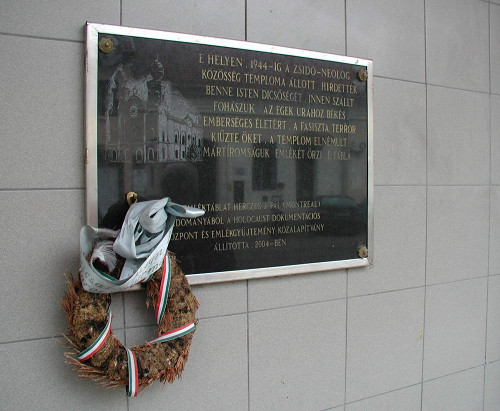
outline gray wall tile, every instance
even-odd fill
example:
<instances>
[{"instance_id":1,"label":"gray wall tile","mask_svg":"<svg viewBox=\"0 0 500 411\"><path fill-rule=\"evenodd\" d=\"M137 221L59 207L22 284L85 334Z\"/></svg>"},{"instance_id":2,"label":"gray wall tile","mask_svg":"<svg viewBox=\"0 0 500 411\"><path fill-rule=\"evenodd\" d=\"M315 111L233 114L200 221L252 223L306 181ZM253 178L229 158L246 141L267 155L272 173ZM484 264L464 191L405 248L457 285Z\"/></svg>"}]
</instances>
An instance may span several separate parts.
<instances>
[{"instance_id":1,"label":"gray wall tile","mask_svg":"<svg viewBox=\"0 0 500 411\"><path fill-rule=\"evenodd\" d=\"M487 335L486 356L486 360L489 362L500 360L500 276L496 275L497 276L491 276L488 281L488 301L487 324Z\"/></svg>"},{"instance_id":2,"label":"gray wall tile","mask_svg":"<svg viewBox=\"0 0 500 411\"><path fill-rule=\"evenodd\" d=\"M383 187L377 186L375 192L374 206L376 210L374 225L374 241L375 245L373 265L367 269L350 269L348 275L348 296L360 295L420 286L425 285L425 241L426 231L425 227L426 211L426 192L425 187Z\"/></svg>"},{"instance_id":3,"label":"gray wall tile","mask_svg":"<svg viewBox=\"0 0 500 411\"><path fill-rule=\"evenodd\" d=\"M489 98L487 94L428 86L428 127L427 150L428 165L427 174L429 184L447 185L466 184L489 184L489 154L490 146L489 123Z\"/></svg>"},{"instance_id":4,"label":"gray wall tile","mask_svg":"<svg viewBox=\"0 0 500 411\"><path fill-rule=\"evenodd\" d=\"M500 403L500 391L498 388L500 385L500 361L495 362L486 364L485 381L485 390L484 407L484 411L497 411Z\"/></svg>"},{"instance_id":5,"label":"gray wall tile","mask_svg":"<svg viewBox=\"0 0 500 411\"><path fill-rule=\"evenodd\" d=\"M422 411L447 410L482 411L483 409L484 366L480 366L466 371L429 381L423 384Z\"/></svg>"},{"instance_id":6,"label":"gray wall tile","mask_svg":"<svg viewBox=\"0 0 500 411\"><path fill-rule=\"evenodd\" d=\"M247 16L248 20L247 39L250 41L331 53L345 55L345 29L344 0L316 0L313 7L309 4L299 0L291 0L284 2L277 0L249 0L247 4L248 10Z\"/></svg>"},{"instance_id":7,"label":"gray wall tile","mask_svg":"<svg viewBox=\"0 0 500 411\"><path fill-rule=\"evenodd\" d=\"M494 95L490 95L491 113L491 184L500 185L500 115L497 114L500 113L500 96Z\"/></svg>"},{"instance_id":8,"label":"gray wall tile","mask_svg":"<svg viewBox=\"0 0 500 411\"><path fill-rule=\"evenodd\" d=\"M375 185L405 184L413 185L426 183L426 92L425 85L386 79L376 78L375 83L376 93L374 93L374 132L375 136L374 151Z\"/></svg>"},{"instance_id":9,"label":"gray wall tile","mask_svg":"<svg viewBox=\"0 0 500 411\"><path fill-rule=\"evenodd\" d=\"M89 380L81 380L68 364L64 363L64 352L68 350L63 344L49 337L49 339L21 342L9 344L0 344L0 366L3 371L0 377L0 396L2 403L1 408L7 410L62 410L66 409L77 410L101 409L112 410L125 410L127 405L125 389L121 390L110 391Z\"/></svg>"},{"instance_id":10,"label":"gray wall tile","mask_svg":"<svg viewBox=\"0 0 500 411\"><path fill-rule=\"evenodd\" d=\"M500 65L500 1L498 6L493 4L490 7L490 63L491 71L490 69L491 83L491 92L494 93L500 94L500 74L498 68Z\"/></svg>"},{"instance_id":11,"label":"gray wall tile","mask_svg":"<svg viewBox=\"0 0 500 411\"><path fill-rule=\"evenodd\" d=\"M359 57L374 59L374 71L377 76L381 76L420 82L425 82L425 52L424 29L424 1L406 0L390 0L382 2L368 2L361 0L347 1L347 54Z\"/></svg>"},{"instance_id":12,"label":"gray wall tile","mask_svg":"<svg viewBox=\"0 0 500 411\"><path fill-rule=\"evenodd\" d=\"M425 323L425 333L424 380L428 380L484 364L486 329L486 296L487 278L475 279L428 287L426 294Z\"/></svg>"},{"instance_id":13,"label":"gray wall tile","mask_svg":"<svg viewBox=\"0 0 500 411\"><path fill-rule=\"evenodd\" d=\"M427 81L432 84L479 91L488 92L489 88L488 54L489 50L488 15L488 3L480 1L460 0L427 0L425 4L426 20L426 39Z\"/></svg>"},{"instance_id":14,"label":"gray wall tile","mask_svg":"<svg viewBox=\"0 0 500 411\"><path fill-rule=\"evenodd\" d=\"M329 272L311 273L303 275L283 276L249 281L248 286L248 290L249 310L251 311L290 306L318 301L322 301L343 298L346 296L346 275L344 270L338 270L333 272Z\"/></svg>"},{"instance_id":15,"label":"gray wall tile","mask_svg":"<svg viewBox=\"0 0 500 411\"><path fill-rule=\"evenodd\" d=\"M497 252L498 244L500 244L500 186L492 186L490 189L490 219L489 256L489 274L492 275L500 274L500 254Z\"/></svg>"},{"instance_id":16,"label":"gray wall tile","mask_svg":"<svg viewBox=\"0 0 500 411\"><path fill-rule=\"evenodd\" d=\"M146 3L140 0L122 0L122 24L137 27L209 36L245 40L245 8L243 0L209 0L205 1L189 0L151 0Z\"/></svg>"},{"instance_id":17,"label":"gray wall tile","mask_svg":"<svg viewBox=\"0 0 500 411\"><path fill-rule=\"evenodd\" d=\"M51 0L50 5L46 2L33 0L3 0L0 4L0 32L5 33L84 41L84 27L86 20L97 23L120 24L120 0L109 0L105 1L95 0L88 0L84 2L77 0Z\"/></svg>"},{"instance_id":18,"label":"gray wall tile","mask_svg":"<svg viewBox=\"0 0 500 411\"><path fill-rule=\"evenodd\" d=\"M146 294L144 290L129 292L123 293L124 311L125 327L153 326L156 326L155 316L153 307L146 308Z\"/></svg>"},{"instance_id":19,"label":"gray wall tile","mask_svg":"<svg viewBox=\"0 0 500 411\"><path fill-rule=\"evenodd\" d=\"M247 311L247 284L244 280L239 282L212 284L193 286L192 290L200 304L197 314L198 318L203 318L242 313Z\"/></svg>"},{"instance_id":20,"label":"gray wall tile","mask_svg":"<svg viewBox=\"0 0 500 411\"><path fill-rule=\"evenodd\" d=\"M0 137L2 141L2 149L0 153L0 174L2 178L0 188L68 188L83 187L84 154L83 123L83 76L84 48L81 44L56 41L31 39L0 35L0 48L2 55L0 62L0 71L3 75L0 79L0 110L9 115L4 115L0 127ZM61 70L54 65L63 62Z\"/></svg>"},{"instance_id":21,"label":"gray wall tile","mask_svg":"<svg viewBox=\"0 0 500 411\"><path fill-rule=\"evenodd\" d=\"M416 411L421 411L421 384L410 387L369 398L369 399L359 401L354 403L346 404L345 411L382 411L393 410Z\"/></svg>"},{"instance_id":22,"label":"gray wall tile","mask_svg":"<svg viewBox=\"0 0 500 411\"><path fill-rule=\"evenodd\" d=\"M111 304L109 309L113 316L112 321L112 329L115 330L123 329L125 326L124 310L123 301L123 294L114 294L112 298Z\"/></svg>"},{"instance_id":23,"label":"gray wall tile","mask_svg":"<svg viewBox=\"0 0 500 411\"><path fill-rule=\"evenodd\" d=\"M197 327L193 340L188 361L180 379L171 384L162 385L159 381L140 394L140 398L129 400L129 410L164 409L170 405L181 410L226 410L230 411L247 409L248 399L247 327L247 315L237 315L220 318L200 320ZM143 333L142 329L133 329L138 333ZM132 331L127 331L128 336Z\"/></svg>"},{"instance_id":24,"label":"gray wall tile","mask_svg":"<svg viewBox=\"0 0 500 411\"><path fill-rule=\"evenodd\" d=\"M83 191L26 191L0 192L0 225L9 235L1 236L0 245L2 266L0 270L0 279L3 284L8 284L8 292L3 292L0 301L0 311L1 325L0 342L46 337L66 331L66 321L63 311L58 304L66 290L64 273L71 271L75 276L79 266L79 232L83 222Z\"/></svg>"},{"instance_id":25,"label":"gray wall tile","mask_svg":"<svg viewBox=\"0 0 500 411\"><path fill-rule=\"evenodd\" d=\"M489 221L488 217L489 201L489 187L428 187L427 245L427 284L434 284L449 281L484 276L488 275L488 233Z\"/></svg>"},{"instance_id":26,"label":"gray wall tile","mask_svg":"<svg viewBox=\"0 0 500 411\"><path fill-rule=\"evenodd\" d=\"M350 402L419 383L422 376L422 356L423 342L422 337L424 314L423 310L424 290L421 288L360 297L350 298L348 302L348 308L346 384L346 401Z\"/></svg>"},{"instance_id":27,"label":"gray wall tile","mask_svg":"<svg viewBox=\"0 0 500 411\"><path fill-rule=\"evenodd\" d=\"M125 335L124 339L120 340L125 346L129 348L133 347L137 345L142 345L156 337L156 326L139 326L137 327L129 327L123 331Z\"/></svg>"},{"instance_id":28,"label":"gray wall tile","mask_svg":"<svg viewBox=\"0 0 500 411\"><path fill-rule=\"evenodd\" d=\"M324 409L342 404L344 400L344 383L345 339L345 300L336 301L258 312L249 314L249 364L250 410L271 409L302 410L307 409Z\"/></svg>"}]
</instances>

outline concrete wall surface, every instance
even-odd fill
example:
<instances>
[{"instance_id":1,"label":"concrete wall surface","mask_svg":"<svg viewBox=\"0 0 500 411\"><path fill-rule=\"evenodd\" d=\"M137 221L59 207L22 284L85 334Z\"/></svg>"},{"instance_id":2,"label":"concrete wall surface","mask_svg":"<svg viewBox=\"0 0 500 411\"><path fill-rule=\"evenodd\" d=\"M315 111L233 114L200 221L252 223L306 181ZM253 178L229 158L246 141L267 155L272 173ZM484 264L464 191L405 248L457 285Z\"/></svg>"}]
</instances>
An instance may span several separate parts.
<instances>
[{"instance_id":1,"label":"concrete wall surface","mask_svg":"<svg viewBox=\"0 0 500 411\"><path fill-rule=\"evenodd\" d=\"M197 410L500 410L500 254L495 243L500 241L500 0L149 0L0 0L0 194L0 284L0 410L149 410L156 409ZM372 267L193 287L201 305L198 328L183 377L171 385L155 384L135 398L126 398L125 390L107 391L89 381L81 381L63 359L64 346L53 338L66 331L65 315L57 304L65 292L64 271L78 271L78 231L84 223L84 25L86 21L165 30L274 44L374 59L375 262ZM120 314L113 322L114 331L130 345L150 336L152 323L144 324L144 296L130 293L114 300Z\"/></svg>"}]
</instances>

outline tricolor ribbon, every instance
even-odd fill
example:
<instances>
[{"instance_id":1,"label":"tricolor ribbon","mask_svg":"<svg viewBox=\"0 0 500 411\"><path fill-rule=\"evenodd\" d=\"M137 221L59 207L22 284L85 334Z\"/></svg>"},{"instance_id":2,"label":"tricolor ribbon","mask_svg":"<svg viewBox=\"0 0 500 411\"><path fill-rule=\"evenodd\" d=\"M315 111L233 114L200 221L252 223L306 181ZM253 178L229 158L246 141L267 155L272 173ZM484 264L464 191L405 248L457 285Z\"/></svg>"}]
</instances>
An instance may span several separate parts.
<instances>
[{"instance_id":1,"label":"tricolor ribbon","mask_svg":"<svg viewBox=\"0 0 500 411\"><path fill-rule=\"evenodd\" d=\"M76 356L79 361L85 361L89 359L100 350L106 341L110 334L111 330L112 315L110 311L108 317L108 321L105 327L101 333L98 337L88 348L84 350Z\"/></svg>"},{"instance_id":2,"label":"tricolor ribbon","mask_svg":"<svg viewBox=\"0 0 500 411\"><path fill-rule=\"evenodd\" d=\"M167 252L164 258L163 265L163 271L162 276L158 298L155 312L155 316L157 324L159 324L166 310L168 297L168 293L170 285L171 277L170 258Z\"/></svg>"},{"instance_id":3,"label":"tricolor ribbon","mask_svg":"<svg viewBox=\"0 0 500 411\"><path fill-rule=\"evenodd\" d=\"M185 335L189 333L195 329L195 325L193 321L191 323L168 332L155 339L150 341L150 343L160 343L172 340Z\"/></svg>"},{"instance_id":4,"label":"tricolor ribbon","mask_svg":"<svg viewBox=\"0 0 500 411\"><path fill-rule=\"evenodd\" d=\"M130 349L126 348L128 363L128 380L127 395L130 397L136 397L138 393L138 373L137 360L135 355Z\"/></svg>"}]
</instances>

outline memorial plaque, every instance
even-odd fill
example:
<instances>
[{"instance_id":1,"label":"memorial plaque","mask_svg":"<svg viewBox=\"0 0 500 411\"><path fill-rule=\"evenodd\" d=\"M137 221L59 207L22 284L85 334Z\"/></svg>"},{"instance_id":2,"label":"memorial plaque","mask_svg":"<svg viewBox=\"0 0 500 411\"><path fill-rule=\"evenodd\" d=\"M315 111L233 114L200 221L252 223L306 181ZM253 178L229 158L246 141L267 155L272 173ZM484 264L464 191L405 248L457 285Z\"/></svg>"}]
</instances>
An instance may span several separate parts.
<instances>
[{"instance_id":1,"label":"memorial plaque","mask_svg":"<svg viewBox=\"0 0 500 411\"><path fill-rule=\"evenodd\" d=\"M291 274L368 265L372 256L373 244L372 194L373 190L372 155L372 62L368 60L246 42L87 23L86 131L87 155L87 221L90 225L117 228L125 209L124 203L127 192L136 192L141 201L169 197L175 202L204 209L205 216L195 219L178 219L169 245L192 284Z\"/></svg>"}]
</instances>

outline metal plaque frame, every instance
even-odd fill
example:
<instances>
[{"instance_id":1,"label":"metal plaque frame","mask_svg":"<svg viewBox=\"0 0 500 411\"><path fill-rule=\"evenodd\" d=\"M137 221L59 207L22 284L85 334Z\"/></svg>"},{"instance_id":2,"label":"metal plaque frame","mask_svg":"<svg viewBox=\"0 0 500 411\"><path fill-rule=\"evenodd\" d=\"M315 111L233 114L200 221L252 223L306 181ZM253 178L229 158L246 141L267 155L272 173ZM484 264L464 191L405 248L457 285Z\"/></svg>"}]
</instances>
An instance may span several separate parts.
<instances>
[{"instance_id":1,"label":"metal plaque frame","mask_svg":"<svg viewBox=\"0 0 500 411\"><path fill-rule=\"evenodd\" d=\"M241 41L127 27L90 23L86 23L86 78L85 101L85 136L86 148L85 152L86 178L86 223L93 226L98 226L98 71L99 35L106 34L160 40L183 43L187 47L191 45L205 45L254 52L258 52L325 61L357 66L366 68L366 85L367 123L366 158L367 200L366 209L367 253L361 252L359 258L354 258L259 268L241 269L213 272L204 272L188 274L190 284L198 284L231 281L314 272L367 266L372 264L374 247L373 234L373 205L374 185L373 162L373 64L371 60L350 57L319 52Z\"/></svg>"}]
</instances>

